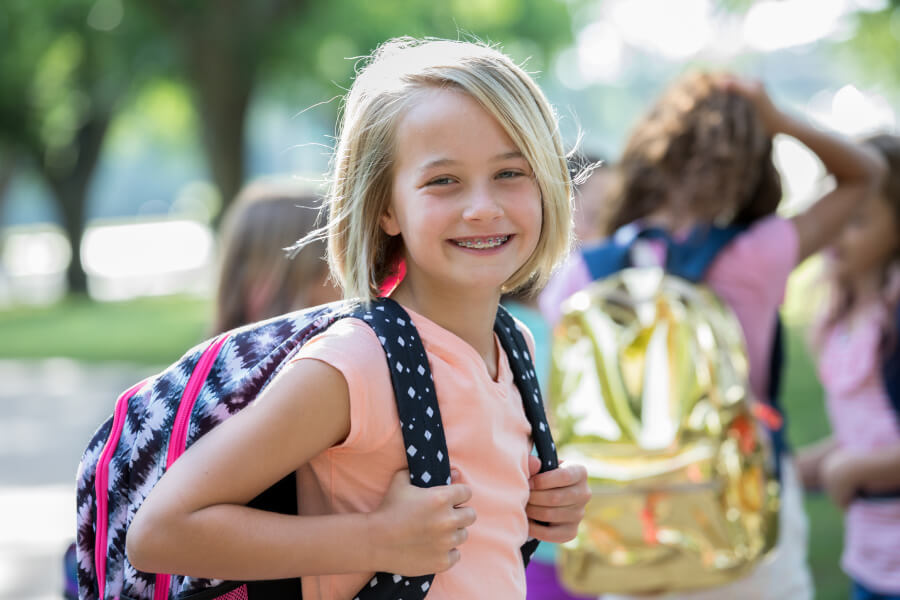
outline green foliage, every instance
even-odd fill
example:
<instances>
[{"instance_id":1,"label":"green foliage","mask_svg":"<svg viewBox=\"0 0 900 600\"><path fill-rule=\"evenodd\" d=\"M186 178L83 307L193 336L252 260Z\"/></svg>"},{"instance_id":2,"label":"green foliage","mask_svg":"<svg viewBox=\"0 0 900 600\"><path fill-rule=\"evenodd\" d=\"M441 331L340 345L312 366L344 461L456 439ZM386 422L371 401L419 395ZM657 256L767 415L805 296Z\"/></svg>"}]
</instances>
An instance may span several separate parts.
<instances>
[{"instance_id":1,"label":"green foliage","mask_svg":"<svg viewBox=\"0 0 900 600\"><path fill-rule=\"evenodd\" d=\"M838 58L848 63L851 68L859 72L873 86L891 94L896 98L900 98L900 67L897 62L900 55L900 0L891 0L885 9L877 12L859 12L855 14L855 34L845 41L835 44L833 50Z\"/></svg>"},{"instance_id":2,"label":"green foliage","mask_svg":"<svg viewBox=\"0 0 900 600\"><path fill-rule=\"evenodd\" d=\"M455 0L451 2L416 2L345 0L340 2L314 2L309 4L296 22L287 23L273 35L272 51L264 65L268 81L292 95L302 86L312 83L320 100L327 99L349 87L359 57L366 56L387 39L400 36L474 39L498 44L520 62L529 59L528 68L533 71L546 69L554 52L573 40L568 5L561 0Z\"/></svg>"}]
</instances>

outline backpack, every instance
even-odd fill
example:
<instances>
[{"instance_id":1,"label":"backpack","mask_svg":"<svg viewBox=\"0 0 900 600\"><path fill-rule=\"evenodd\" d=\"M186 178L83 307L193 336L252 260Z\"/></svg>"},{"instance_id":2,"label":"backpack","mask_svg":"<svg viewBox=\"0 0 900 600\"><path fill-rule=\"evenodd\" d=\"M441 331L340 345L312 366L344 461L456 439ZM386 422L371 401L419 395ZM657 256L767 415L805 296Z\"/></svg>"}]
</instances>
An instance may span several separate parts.
<instances>
[{"instance_id":1,"label":"backpack","mask_svg":"<svg viewBox=\"0 0 900 600\"><path fill-rule=\"evenodd\" d=\"M440 412L424 347L408 314L395 301L381 297L366 307L354 302L339 302L299 311L227 332L188 351L181 359L162 372L131 387L118 398L113 415L100 426L85 450L77 476L77 551L79 598L83 600L216 600L301 599L300 578L271 581L237 582L193 578L179 575L143 573L133 568L125 555L125 536L132 518L155 483L187 447L229 417L248 406L307 341L341 318L357 317L372 327L382 344L391 373L402 429L412 483L425 488L450 482L450 463L440 419ZM500 306L494 328L506 353L533 432L533 439L544 470L555 469L558 465L527 343L510 315ZM378 572L358 593L358 600L423 599L435 575L408 577ZM295 475L291 475L262 493L249 504L265 510L297 514ZM538 543L534 538L521 547L526 565Z\"/></svg>"},{"instance_id":2,"label":"backpack","mask_svg":"<svg viewBox=\"0 0 900 600\"><path fill-rule=\"evenodd\" d=\"M589 595L609 593L645 594L721 586L749 573L776 544L780 492L773 439L756 423L749 384L749 366L742 329L731 309L700 281L713 260L742 230L735 228L702 228L677 244L663 230L626 226L607 242L582 253L595 282L564 301L562 319L555 329L549 392L551 418L561 458L586 464L592 495L575 539L561 546L557 561L560 578L572 592ZM641 240L659 240L667 249L665 266L632 266Z\"/></svg>"}]
</instances>

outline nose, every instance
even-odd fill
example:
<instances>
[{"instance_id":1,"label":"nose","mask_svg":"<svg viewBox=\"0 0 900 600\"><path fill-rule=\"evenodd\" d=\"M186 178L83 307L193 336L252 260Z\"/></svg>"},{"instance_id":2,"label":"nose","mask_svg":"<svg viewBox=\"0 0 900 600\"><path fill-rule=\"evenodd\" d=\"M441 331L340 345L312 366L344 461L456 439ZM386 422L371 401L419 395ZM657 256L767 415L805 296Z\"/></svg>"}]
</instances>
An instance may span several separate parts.
<instances>
[{"instance_id":1,"label":"nose","mask_svg":"<svg viewBox=\"0 0 900 600\"><path fill-rule=\"evenodd\" d=\"M484 186L480 186L473 189L467 200L463 213L463 218L467 220L478 221L488 221L499 218L503 215L503 209L492 193L490 189Z\"/></svg>"}]
</instances>

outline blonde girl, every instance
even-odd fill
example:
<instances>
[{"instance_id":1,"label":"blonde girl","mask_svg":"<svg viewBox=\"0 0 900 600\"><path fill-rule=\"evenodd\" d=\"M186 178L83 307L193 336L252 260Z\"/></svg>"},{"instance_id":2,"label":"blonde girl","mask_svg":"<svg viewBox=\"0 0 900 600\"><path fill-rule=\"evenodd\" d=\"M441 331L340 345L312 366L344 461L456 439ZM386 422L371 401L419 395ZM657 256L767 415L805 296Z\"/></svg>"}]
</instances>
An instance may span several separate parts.
<instances>
[{"instance_id":1,"label":"blonde girl","mask_svg":"<svg viewBox=\"0 0 900 600\"><path fill-rule=\"evenodd\" d=\"M380 343L367 324L345 318L308 343L254 404L202 438L163 476L135 517L127 536L128 555L137 569L233 579L303 577L303 598L348 599L377 571L409 575L436 573L428 598L525 598L525 578L520 546L531 536L557 543L573 537L588 497L585 468L572 465L539 474L520 397L493 330L500 294L545 278L570 244L570 187L554 114L534 81L498 50L474 43L404 38L383 44L359 73L345 101L328 198L328 259L346 298L372 299L402 259L407 273L390 295L408 311L423 341L431 367L453 471L452 484L424 489L411 486L388 369ZM299 516L255 512L242 505L292 470L298 471Z\"/></svg>"}]
</instances>

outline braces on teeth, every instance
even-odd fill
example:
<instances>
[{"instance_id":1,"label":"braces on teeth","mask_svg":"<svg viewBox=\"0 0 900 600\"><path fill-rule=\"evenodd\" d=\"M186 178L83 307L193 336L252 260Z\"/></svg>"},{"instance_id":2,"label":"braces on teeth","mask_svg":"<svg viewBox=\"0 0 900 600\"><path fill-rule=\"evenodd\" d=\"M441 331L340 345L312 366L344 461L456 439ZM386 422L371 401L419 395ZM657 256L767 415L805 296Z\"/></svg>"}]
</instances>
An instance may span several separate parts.
<instances>
[{"instance_id":1,"label":"braces on teeth","mask_svg":"<svg viewBox=\"0 0 900 600\"><path fill-rule=\"evenodd\" d=\"M467 248L478 249L490 248L498 246L507 241L509 236L500 236L502 237L497 237L475 240L456 241L457 245Z\"/></svg>"}]
</instances>

